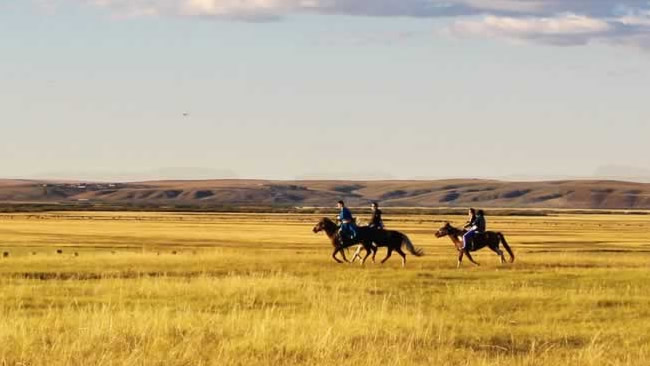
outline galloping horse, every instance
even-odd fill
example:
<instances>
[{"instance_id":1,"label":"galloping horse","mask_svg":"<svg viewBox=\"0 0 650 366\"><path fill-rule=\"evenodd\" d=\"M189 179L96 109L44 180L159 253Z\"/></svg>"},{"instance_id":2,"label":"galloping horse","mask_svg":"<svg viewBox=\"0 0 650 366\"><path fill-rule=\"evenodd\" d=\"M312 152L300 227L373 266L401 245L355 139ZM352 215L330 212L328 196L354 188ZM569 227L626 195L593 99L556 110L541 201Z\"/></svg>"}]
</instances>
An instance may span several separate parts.
<instances>
[{"instance_id":1,"label":"galloping horse","mask_svg":"<svg viewBox=\"0 0 650 366\"><path fill-rule=\"evenodd\" d=\"M337 224L328 218L322 218L314 227L312 231L318 233L324 231L330 240L334 250L331 257L338 263L344 263L336 257L336 254L340 252L345 262L349 262L345 255L344 249L357 244L362 244L368 255L372 248L372 244L369 245L362 241L361 236L358 229L356 239L357 240L342 241L340 236L338 234L339 228Z\"/></svg>"},{"instance_id":2,"label":"galloping horse","mask_svg":"<svg viewBox=\"0 0 650 366\"><path fill-rule=\"evenodd\" d=\"M415 248L411 241L405 234L392 230L384 230L376 229L364 226L357 228L357 235L355 240L345 241L342 242L338 234L338 226L331 220L327 218L322 218L313 229L314 234L324 230L335 249L331 258L340 263L342 262L335 256L340 251L344 260L347 261L343 249L360 243L366 251L365 257L361 261L362 266L371 253L376 253L377 248L372 245L373 241L379 247L388 247L387 255L380 263L385 263L395 250L402 258L402 266L405 266L406 260L406 255L402 249L403 244L411 254L418 256L423 256L422 250ZM356 252L354 259L359 255Z\"/></svg>"},{"instance_id":3,"label":"galloping horse","mask_svg":"<svg viewBox=\"0 0 650 366\"><path fill-rule=\"evenodd\" d=\"M462 250L463 245L462 240L458 238L465 234L465 230L459 229L454 227L448 223L438 230L434 235L438 238L449 236L459 253L457 268L460 267L464 254L466 254L469 260L476 265L480 265L472 257L470 253L472 251L477 251L487 246L498 255L500 256L501 263L505 263L505 258L503 253L499 248L499 244L503 244L510 257L510 264L514 261L515 257L503 234L499 232L493 232L489 231L484 233L480 233L475 236L471 248L466 248Z\"/></svg>"}]
</instances>

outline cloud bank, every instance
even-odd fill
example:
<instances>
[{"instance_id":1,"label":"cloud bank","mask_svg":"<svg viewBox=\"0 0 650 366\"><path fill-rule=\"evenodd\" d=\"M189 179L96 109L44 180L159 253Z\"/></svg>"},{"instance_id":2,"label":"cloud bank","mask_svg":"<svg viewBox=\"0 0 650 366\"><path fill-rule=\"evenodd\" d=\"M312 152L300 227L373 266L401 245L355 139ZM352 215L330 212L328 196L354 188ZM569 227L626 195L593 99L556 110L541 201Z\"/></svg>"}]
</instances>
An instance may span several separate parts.
<instances>
[{"instance_id":1,"label":"cloud bank","mask_svg":"<svg viewBox=\"0 0 650 366\"><path fill-rule=\"evenodd\" d=\"M650 46L650 0L72 0L108 9L116 15L128 17L153 16L172 16L251 21L271 21L295 14L334 14L356 16L409 17L430 18L437 17L452 18L452 23L445 31L449 34L461 37L481 37L502 38L528 42L538 42L557 45L580 45L595 41L637 45L645 47Z\"/></svg>"},{"instance_id":2,"label":"cloud bank","mask_svg":"<svg viewBox=\"0 0 650 366\"><path fill-rule=\"evenodd\" d=\"M616 26L605 20L572 14L566 14L561 16L551 17L526 17L522 18L491 16L486 16L479 20L456 20L448 29L449 33L463 37L483 37L506 38L514 40L535 41L558 45L579 45L588 43L592 38L607 37L611 34L616 32Z\"/></svg>"}]
</instances>

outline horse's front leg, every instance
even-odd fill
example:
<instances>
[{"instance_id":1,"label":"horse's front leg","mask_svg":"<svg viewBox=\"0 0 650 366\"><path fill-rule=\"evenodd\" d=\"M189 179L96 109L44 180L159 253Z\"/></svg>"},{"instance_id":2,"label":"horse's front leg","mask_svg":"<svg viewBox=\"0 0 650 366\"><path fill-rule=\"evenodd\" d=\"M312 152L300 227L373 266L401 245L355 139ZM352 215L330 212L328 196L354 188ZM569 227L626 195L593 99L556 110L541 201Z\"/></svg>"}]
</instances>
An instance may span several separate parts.
<instances>
[{"instance_id":1,"label":"horse's front leg","mask_svg":"<svg viewBox=\"0 0 650 366\"><path fill-rule=\"evenodd\" d=\"M350 263L350 262L347 258L345 254L345 248L341 248L340 252L342 257L345 262Z\"/></svg>"},{"instance_id":2,"label":"horse's front leg","mask_svg":"<svg viewBox=\"0 0 650 366\"><path fill-rule=\"evenodd\" d=\"M463 250L459 250L459 254L457 264L457 269L459 269L461 267L462 261L465 251Z\"/></svg>"},{"instance_id":3,"label":"horse's front leg","mask_svg":"<svg viewBox=\"0 0 650 366\"><path fill-rule=\"evenodd\" d=\"M342 249L337 247L338 248L335 248L332 254L332 258L338 263L344 263L336 257L337 252L338 252Z\"/></svg>"},{"instance_id":4,"label":"horse's front leg","mask_svg":"<svg viewBox=\"0 0 650 366\"><path fill-rule=\"evenodd\" d=\"M380 263L382 264L384 263L391 257L393 249L390 247L388 247L387 255L386 256Z\"/></svg>"},{"instance_id":5,"label":"horse's front leg","mask_svg":"<svg viewBox=\"0 0 650 366\"><path fill-rule=\"evenodd\" d=\"M364 265L365 262L370 255L371 253L372 243L369 244L365 243L364 242L363 246L366 252L366 254L362 260L361 261L361 265ZM358 250L360 250L361 246L360 246Z\"/></svg>"},{"instance_id":6,"label":"horse's front leg","mask_svg":"<svg viewBox=\"0 0 650 366\"><path fill-rule=\"evenodd\" d=\"M467 256L470 261L477 266L480 266L480 264L473 259L469 251L470 250L465 250Z\"/></svg>"}]
</instances>

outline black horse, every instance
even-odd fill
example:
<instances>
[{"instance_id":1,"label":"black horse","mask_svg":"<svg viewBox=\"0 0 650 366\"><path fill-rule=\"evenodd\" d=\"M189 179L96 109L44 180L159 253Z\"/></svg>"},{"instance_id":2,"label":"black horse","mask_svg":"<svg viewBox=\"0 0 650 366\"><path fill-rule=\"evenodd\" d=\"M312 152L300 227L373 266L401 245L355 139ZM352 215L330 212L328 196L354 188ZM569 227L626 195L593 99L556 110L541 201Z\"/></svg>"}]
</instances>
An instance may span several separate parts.
<instances>
[{"instance_id":1,"label":"black horse","mask_svg":"<svg viewBox=\"0 0 650 366\"><path fill-rule=\"evenodd\" d=\"M403 245L412 254L416 256L423 256L422 250L415 248L409 238L404 234L400 232L392 230L384 230L376 229L365 226L357 227L357 234L354 240L342 240L338 234L338 225L328 218L322 218L314 227L312 232L316 233L323 231L327 234L334 248L332 257L336 262L343 263L335 255L340 252L346 262L348 260L345 256L344 249L357 244L361 244L366 251L365 257L360 261L363 265L371 253L376 253L378 247L388 247L387 256L380 262L383 263L391 256L394 250L402 257L402 266L405 266L406 260L406 255L402 249ZM372 244L375 243L377 247Z\"/></svg>"},{"instance_id":2,"label":"black horse","mask_svg":"<svg viewBox=\"0 0 650 366\"><path fill-rule=\"evenodd\" d=\"M461 238L467 231L453 227L450 223L446 223L443 227L438 230L434 235L438 238L449 236L459 253L458 262L458 267L460 267L464 255L467 255L468 259L474 264L479 265L479 263L475 262L470 253L470 252L479 250L487 246L498 255L500 256L501 263L505 263L505 258L503 252L499 249L499 245L502 244L510 256L510 263L514 262L515 257L503 234L499 232L494 232L490 231L482 233L478 233L475 235L469 248L462 250L463 244Z\"/></svg>"}]
</instances>

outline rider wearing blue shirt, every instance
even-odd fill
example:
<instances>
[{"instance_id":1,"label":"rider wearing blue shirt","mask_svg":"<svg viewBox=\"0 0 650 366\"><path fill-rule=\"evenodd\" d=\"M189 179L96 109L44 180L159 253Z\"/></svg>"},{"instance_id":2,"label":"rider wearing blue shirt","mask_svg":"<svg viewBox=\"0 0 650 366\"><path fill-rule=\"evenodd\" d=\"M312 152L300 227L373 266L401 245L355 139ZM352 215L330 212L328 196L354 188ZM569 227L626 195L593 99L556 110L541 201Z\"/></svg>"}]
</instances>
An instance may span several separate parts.
<instances>
[{"instance_id":1,"label":"rider wearing blue shirt","mask_svg":"<svg viewBox=\"0 0 650 366\"><path fill-rule=\"evenodd\" d=\"M356 237L356 228L354 223L354 219L349 209L345 205L342 200L337 202L337 206L340 210L339 214L338 219L341 223L340 230L340 234L342 238L346 238L353 239Z\"/></svg>"}]
</instances>

